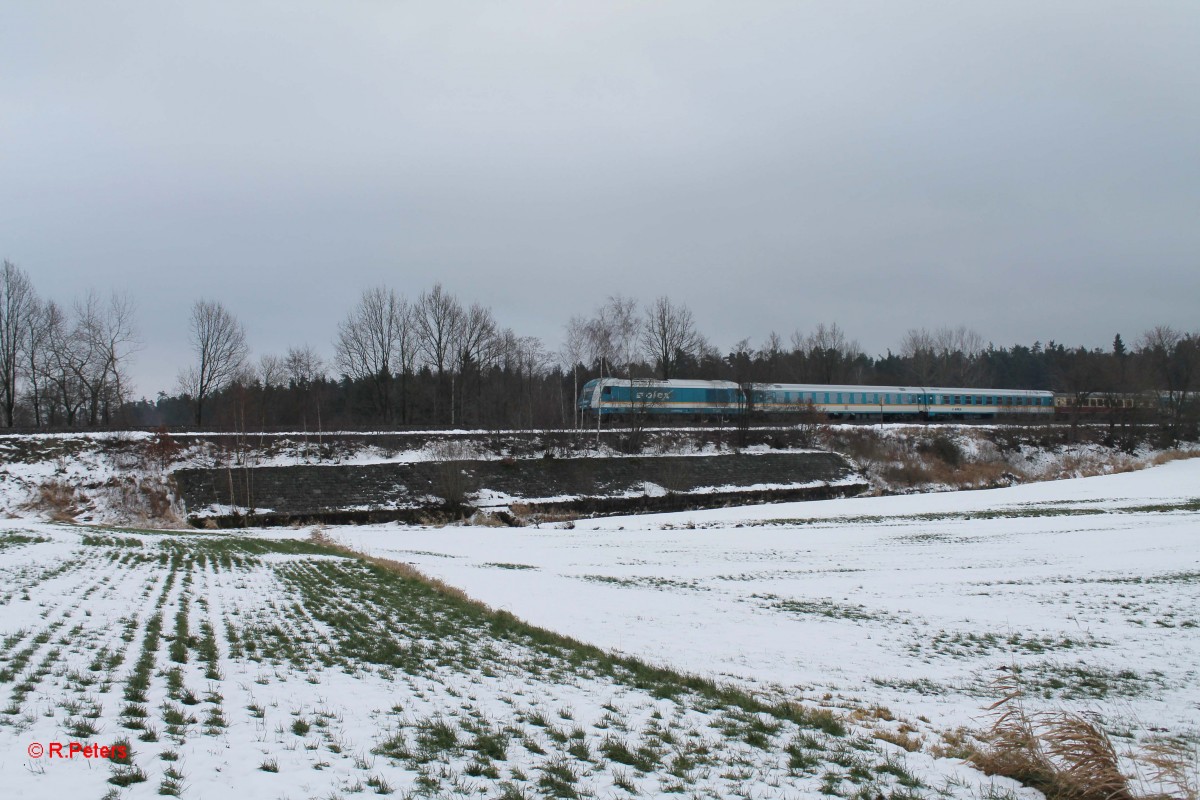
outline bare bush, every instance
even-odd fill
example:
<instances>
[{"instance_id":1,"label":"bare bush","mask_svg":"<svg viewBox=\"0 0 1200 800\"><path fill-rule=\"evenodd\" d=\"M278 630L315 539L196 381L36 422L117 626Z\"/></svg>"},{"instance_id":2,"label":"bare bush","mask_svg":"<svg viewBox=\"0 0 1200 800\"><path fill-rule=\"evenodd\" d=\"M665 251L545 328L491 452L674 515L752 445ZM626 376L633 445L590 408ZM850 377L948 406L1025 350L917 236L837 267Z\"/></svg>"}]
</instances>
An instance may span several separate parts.
<instances>
[{"instance_id":1,"label":"bare bush","mask_svg":"<svg viewBox=\"0 0 1200 800\"><path fill-rule=\"evenodd\" d=\"M441 500L448 511L459 513L466 508L467 495L475 490L474 481L466 468L466 461L473 455L469 446L454 439L433 444L429 450L437 462L433 486L434 494Z\"/></svg>"},{"instance_id":2,"label":"bare bush","mask_svg":"<svg viewBox=\"0 0 1200 800\"><path fill-rule=\"evenodd\" d=\"M826 415L810 400L798 406L795 415L795 429L797 436L797 442L801 447L812 448L820 446L827 438L829 425Z\"/></svg>"},{"instance_id":3,"label":"bare bush","mask_svg":"<svg viewBox=\"0 0 1200 800\"><path fill-rule=\"evenodd\" d=\"M45 513L53 521L68 522L73 521L82 510L83 498L78 495L75 488L63 482L54 480L44 482L39 485L33 498L25 505L26 509Z\"/></svg>"},{"instance_id":4,"label":"bare bush","mask_svg":"<svg viewBox=\"0 0 1200 800\"><path fill-rule=\"evenodd\" d=\"M962 449L953 437L943 432L939 432L929 439L918 444L919 452L935 457L951 467L957 468L962 464L964 457Z\"/></svg>"},{"instance_id":5,"label":"bare bush","mask_svg":"<svg viewBox=\"0 0 1200 800\"><path fill-rule=\"evenodd\" d=\"M107 496L102 504L109 513L121 521L151 527L182 525L182 519L175 506L169 487L160 480L130 476L110 478L101 489Z\"/></svg>"},{"instance_id":6,"label":"bare bush","mask_svg":"<svg viewBox=\"0 0 1200 800\"><path fill-rule=\"evenodd\" d=\"M158 466L160 472L164 472L180 452L181 447L173 438L165 425L157 429L145 447L145 459Z\"/></svg>"}]
</instances>

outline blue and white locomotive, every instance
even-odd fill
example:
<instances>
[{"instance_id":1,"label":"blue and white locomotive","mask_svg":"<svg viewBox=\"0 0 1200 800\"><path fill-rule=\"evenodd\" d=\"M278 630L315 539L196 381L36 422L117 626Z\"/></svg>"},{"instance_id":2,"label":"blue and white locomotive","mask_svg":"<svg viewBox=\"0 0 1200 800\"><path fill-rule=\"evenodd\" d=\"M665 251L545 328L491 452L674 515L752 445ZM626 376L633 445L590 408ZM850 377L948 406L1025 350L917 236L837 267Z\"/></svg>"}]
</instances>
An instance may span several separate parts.
<instances>
[{"instance_id":1,"label":"blue and white locomotive","mask_svg":"<svg viewBox=\"0 0 1200 800\"><path fill-rule=\"evenodd\" d=\"M656 380L608 378L589 380L582 388L577 406L586 413L612 417L635 414L664 415L690 415L700 417L734 417L753 412L782 415L814 411L833 419L882 418L955 419L989 419L1005 416L1028 418L1054 417L1054 394L1048 391L898 386L832 385L754 383L746 389L730 381Z\"/></svg>"}]
</instances>

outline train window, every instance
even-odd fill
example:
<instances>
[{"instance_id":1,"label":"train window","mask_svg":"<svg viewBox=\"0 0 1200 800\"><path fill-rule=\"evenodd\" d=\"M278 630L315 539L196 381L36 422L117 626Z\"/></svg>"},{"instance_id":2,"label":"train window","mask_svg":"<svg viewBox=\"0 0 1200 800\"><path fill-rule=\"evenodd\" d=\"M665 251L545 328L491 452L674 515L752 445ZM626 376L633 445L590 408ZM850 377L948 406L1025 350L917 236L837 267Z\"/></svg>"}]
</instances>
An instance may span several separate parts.
<instances>
[{"instance_id":1,"label":"train window","mask_svg":"<svg viewBox=\"0 0 1200 800\"><path fill-rule=\"evenodd\" d=\"M612 391L612 387L607 386L603 388L602 395L604 397L611 397Z\"/></svg>"},{"instance_id":2,"label":"train window","mask_svg":"<svg viewBox=\"0 0 1200 800\"><path fill-rule=\"evenodd\" d=\"M829 404L830 400L830 393L825 391L824 396L824 402Z\"/></svg>"}]
</instances>

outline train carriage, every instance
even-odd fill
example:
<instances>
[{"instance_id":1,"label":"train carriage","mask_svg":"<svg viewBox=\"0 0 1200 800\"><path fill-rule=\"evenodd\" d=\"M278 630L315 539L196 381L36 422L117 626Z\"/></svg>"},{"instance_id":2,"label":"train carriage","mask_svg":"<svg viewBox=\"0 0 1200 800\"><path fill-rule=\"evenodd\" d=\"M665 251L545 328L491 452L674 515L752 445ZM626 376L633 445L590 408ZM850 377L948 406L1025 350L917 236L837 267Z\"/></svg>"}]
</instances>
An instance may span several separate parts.
<instances>
[{"instance_id":1,"label":"train carriage","mask_svg":"<svg viewBox=\"0 0 1200 800\"><path fill-rule=\"evenodd\" d=\"M578 403L582 411L611 417L634 414L736 417L750 412L781 416L813 410L832 419L886 418L957 419L990 419L1000 417L1053 417L1055 410L1053 393L1046 391L932 387L753 383L747 392L736 383L726 381L617 379L594 379L584 384Z\"/></svg>"}]
</instances>

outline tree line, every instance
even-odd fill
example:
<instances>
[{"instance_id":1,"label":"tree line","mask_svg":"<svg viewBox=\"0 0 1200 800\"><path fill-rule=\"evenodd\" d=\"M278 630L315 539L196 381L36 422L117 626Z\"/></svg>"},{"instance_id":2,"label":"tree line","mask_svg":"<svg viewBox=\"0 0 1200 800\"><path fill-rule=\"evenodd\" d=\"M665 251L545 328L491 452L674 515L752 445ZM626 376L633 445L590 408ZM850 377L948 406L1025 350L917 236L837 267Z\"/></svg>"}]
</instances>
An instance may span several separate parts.
<instances>
[{"instance_id":1,"label":"tree line","mask_svg":"<svg viewBox=\"0 0 1200 800\"><path fill-rule=\"evenodd\" d=\"M644 304L633 298L615 294L590 313L570 317L557 350L500 324L489 306L465 302L439 284L411 297L385 285L366 289L338 325L327 357L306 343L253 358L243 324L217 300L197 300L188 321L191 351L174 387L151 400L131 398L129 368L140 345L132 302L125 295L88 293L65 306L39 296L26 272L6 260L0 273L0 415L7 427L61 428L172 425L249 431L273 429L312 430L438 426L486 427L552 427L578 424L574 400L583 382L594 377L723 379L741 383L815 383L1045 389L1074 394L1081 402L1092 396L1162 392L1175 416L1191 413L1200 373L1200 334L1160 326L1145 332L1129 347L1118 333L1109 349L1072 347L1054 341L998 347L967 327L907 330L895 350L871 357L837 323L822 323L784 336L771 331L756 346L747 338L722 351L711 343L688 306L663 296Z\"/></svg>"}]
</instances>

